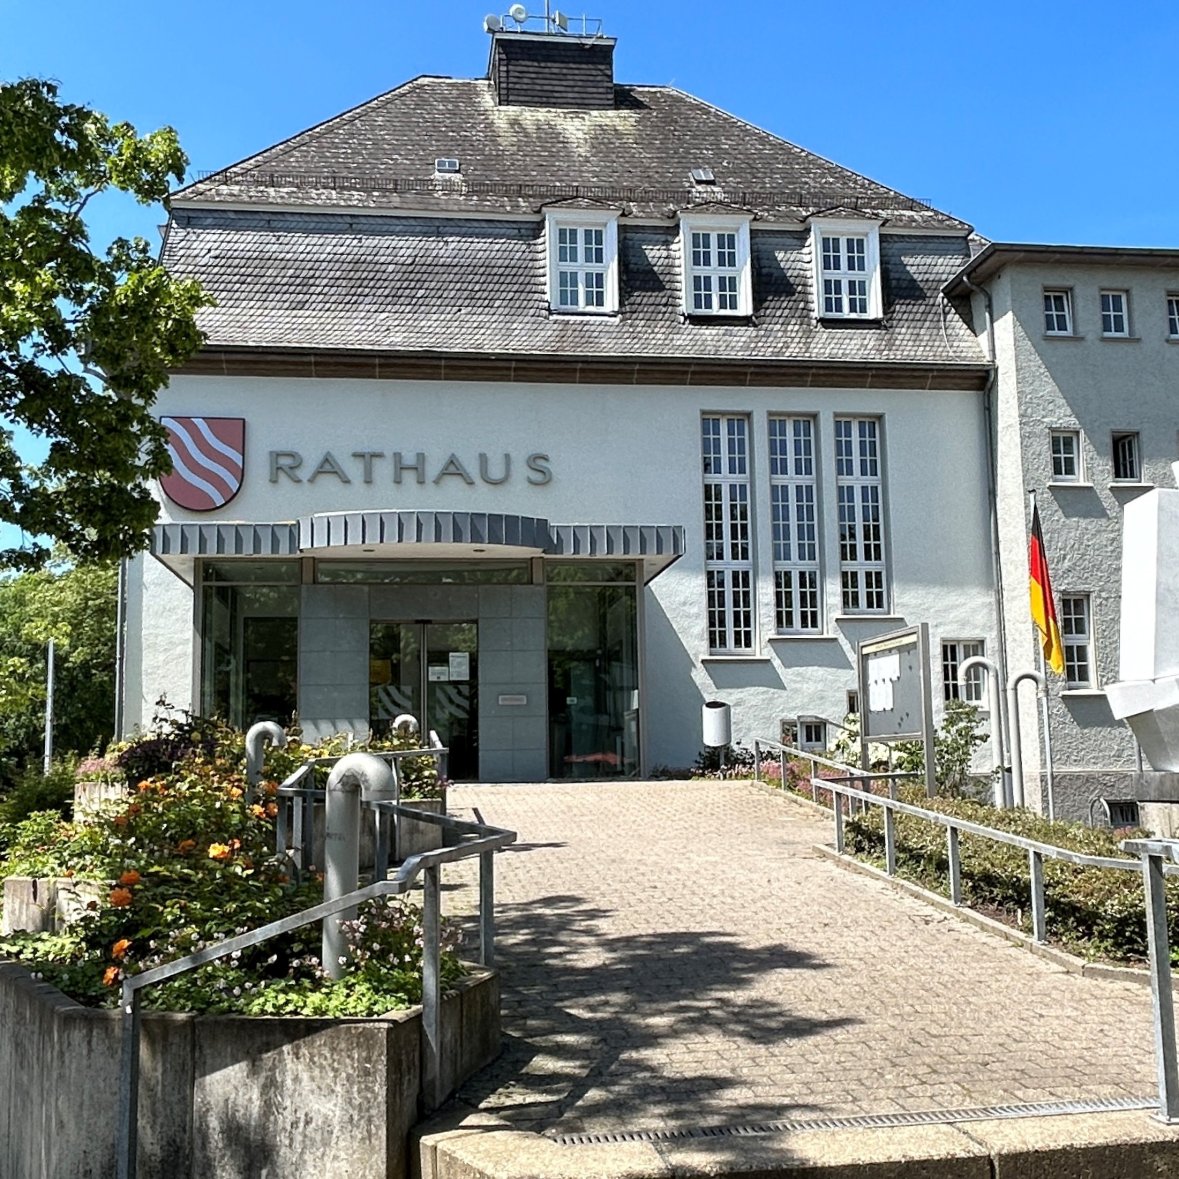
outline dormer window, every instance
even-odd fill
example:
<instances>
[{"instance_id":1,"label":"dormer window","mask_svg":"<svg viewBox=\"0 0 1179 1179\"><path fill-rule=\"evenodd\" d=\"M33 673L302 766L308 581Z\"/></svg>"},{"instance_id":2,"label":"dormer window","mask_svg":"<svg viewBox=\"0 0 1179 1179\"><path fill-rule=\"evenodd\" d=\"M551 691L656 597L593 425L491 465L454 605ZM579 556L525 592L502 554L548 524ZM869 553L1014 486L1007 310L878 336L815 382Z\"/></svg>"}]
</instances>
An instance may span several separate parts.
<instances>
[{"instance_id":1,"label":"dormer window","mask_svg":"<svg viewBox=\"0 0 1179 1179\"><path fill-rule=\"evenodd\" d=\"M882 314L882 306L879 255L879 229L876 223L847 220L815 220L812 225L816 280L817 318L822 319L879 319Z\"/></svg>"},{"instance_id":2,"label":"dormer window","mask_svg":"<svg viewBox=\"0 0 1179 1179\"><path fill-rule=\"evenodd\" d=\"M683 216L681 220L681 245L683 260L684 295L684 313L689 316L748 316L752 314L752 299L750 269L749 218L745 216Z\"/></svg>"},{"instance_id":3,"label":"dormer window","mask_svg":"<svg viewBox=\"0 0 1179 1179\"><path fill-rule=\"evenodd\" d=\"M604 214L582 209L547 213L546 218L550 306L553 311L569 313L612 313L618 311L617 214Z\"/></svg>"}]
</instances>

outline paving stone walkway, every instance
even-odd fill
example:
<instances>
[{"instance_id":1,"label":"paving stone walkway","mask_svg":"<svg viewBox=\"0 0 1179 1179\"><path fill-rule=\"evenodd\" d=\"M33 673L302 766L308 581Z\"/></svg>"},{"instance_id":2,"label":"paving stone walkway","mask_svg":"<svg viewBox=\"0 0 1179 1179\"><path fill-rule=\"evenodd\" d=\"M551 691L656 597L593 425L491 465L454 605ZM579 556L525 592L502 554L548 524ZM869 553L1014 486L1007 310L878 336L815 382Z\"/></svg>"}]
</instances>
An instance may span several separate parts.
<instances>
[{"instance_id":1,"label":"paving stone walkway","mask_svg":"<svg viewBox=\"0 0 1179 1179\"><path fill-rule=\"evenodd\" d=\"M830 840L830 825L793 800L738 782L640 782L459 787L451 795L452 809L519 832L519 842L495 859L506 1049L500 1059L466 1084L460 1098L523 1128L550 1134L751 1124L762 1121L1078 1099L1151 1096L1155 1085L1148 986L1080 977L815 854L813 845ZM459 868L443 879L447 908L456 915L471 911L472 884Z\"/></svg>"}]
</instances>

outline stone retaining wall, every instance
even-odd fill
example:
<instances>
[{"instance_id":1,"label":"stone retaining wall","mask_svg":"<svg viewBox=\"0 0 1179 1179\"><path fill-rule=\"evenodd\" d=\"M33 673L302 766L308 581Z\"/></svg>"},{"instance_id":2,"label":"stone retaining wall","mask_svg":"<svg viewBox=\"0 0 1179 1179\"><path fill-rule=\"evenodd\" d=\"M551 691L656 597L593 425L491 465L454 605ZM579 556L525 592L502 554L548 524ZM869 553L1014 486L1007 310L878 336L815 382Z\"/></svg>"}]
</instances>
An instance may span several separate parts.
<instances>
[{"instance_id":1,"label":"stone retaining wall","mask_svg":"<svg viewBox=\"0 0 1179 1179\"><path fill-rule=\"evenodd\" d=\"M407 1134L420 1115L422 1065L420 1008L370 1020L222 1017L145 1013L142 1022L139 1179L402 1179L407 1173ZM15 963L0 963L0 1176L24 1179L114 1179L121 1019L117 1011L83 1008ZM498 1054L500 1038L498 976L480 971L462 981L442 1005L441 1089L445 1095Z\"/></svg>"}]
</instances>

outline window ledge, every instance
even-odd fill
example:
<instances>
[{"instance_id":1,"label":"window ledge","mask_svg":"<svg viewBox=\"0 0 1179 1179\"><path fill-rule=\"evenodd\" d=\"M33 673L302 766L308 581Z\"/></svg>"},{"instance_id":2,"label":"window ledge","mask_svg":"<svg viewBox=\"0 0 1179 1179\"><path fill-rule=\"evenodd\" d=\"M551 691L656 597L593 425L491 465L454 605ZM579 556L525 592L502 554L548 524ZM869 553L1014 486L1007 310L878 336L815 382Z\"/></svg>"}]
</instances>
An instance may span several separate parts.
<instances>
[{"instance_id":1,"label":"window ledge","mask_svg":"<svg viewBox=\"0 0 1179 1179\"><path fill-rule=\"evenodd\" d=\"M886 613L865 612L850 614L836 614L834 621L838 623L850 621L856 622L873 621L905 622L904 616Z\"/></svg>"},{"instance_id":2,"label":"window ledge","mask_svg":"<svg viewBox=\"0 0 1179 1179\"><path fill-rule=\"evenodd\" d=\"M1060 694L1061 698L1093 698L1100 697L1104 698L1106 694L1103 689L1089 688L1067 688L1062 690Z\"/></svg>"},{"instance_id":3,"label":"window ledge","mask_svg":"<svg viewBox=\"0 0 1179 1179\"><path fill-rule=\"evenodd\" d=\"M1048 488L1054 490L1064 488L1094 489L1095 485L1089 481L1071 480L1062 480L1058 481L1051 481L1047 484Z\"/></svg>"},{"instance_id":4,"label":"window ledge","mask_svg":"<svg viewBox=\"0 0 1179 1179\"><path fill-rule=\"evenodd\" d=\"M1148 482L1128 480L1116 480L1110 482L1109 487L1111 491L1124 490L1146 490L1153 489L1156 485L1152 482Z\"/></svg>"},{"instance_id":5,"label":"window ledge","mask_svg":"<svg viewBox=\"0 0 1179 1179\"><path fill-rule=\"evenodd\" d=\"M1083 335L1074 333L1049 333L1045 332L1042 337L1046 340L1073 341L1081 341L1087 338Z\"/></svg>"},{"instance_id":6,"label":"window ledge","mask_svg":"<svg viewBox=\"0 0 1179 1179\"><path fill-rule=\"evenodd\" d=\"M711 312L692 310L683 312L685 320L690 323L719 323L725 325L752 326L754 321L752 312Z\"/></svg>"},{"instance_id":7,"label":"window ledge","mask_svg":"<svg viewBox=\"0 0 1179 1179\"><path fill-rule=\"evenodd\" d=\"M1179 345L1179 337L1172 337L1170 336L1165 338L1165 343L1172 345Z\"/></svg>"},{"instance_id":8,"label":"window ledge","mask_svg":"<svg viewBox=\"0 0 1179 1179\"><path fill-rule=\"evenodd\" d=\"M885 319L881 316L818 316L815 321L822 327L853 327L882 329L886 327Z\"/></svg>"},{"instance_id":9,"label":"window ledge","mask_svg":"<svg viewBox=\"0 0 1179 1179\"><path fill-rule=\"evenodd\" d=\"M605 319L618 318L621 313L616 309L603 309L599 310L560 308L550 306L549 311L550 316L557 316L565 318Z\"/></svg>"},{"instance_id":10,"label":"window ledge","mask_svg":"<svg viewBox=\"0 0 1179 1179\"><path fill-rule=\"evenodd\" d=\"M758 662L771 662L771 656L752 653L748 654L711 654L702 656L701 663L720 662L737 662L741 663Z\"/></svg>"},{"instance_id":11,"label":"window ledge","mask_svg":"<svg viewBox=\"0 0 1179 1179\"><path fill-rule=\"evenodd\" d=\"M1100 338L1105 342L1136 343L1141 342L1141 336L1116 335L1107 335L1103 334Z\"/></svg>"},{"instance_id":12,"label":"window ledge","mask_svg":"<svg viewBox=\"0 0 1179 1179\"><path fill-rule=\"evenodd\" d=\"M829 632L781 632L767 636L769 641L838 641L840 636Z\"/></svg>"}]
</instances>

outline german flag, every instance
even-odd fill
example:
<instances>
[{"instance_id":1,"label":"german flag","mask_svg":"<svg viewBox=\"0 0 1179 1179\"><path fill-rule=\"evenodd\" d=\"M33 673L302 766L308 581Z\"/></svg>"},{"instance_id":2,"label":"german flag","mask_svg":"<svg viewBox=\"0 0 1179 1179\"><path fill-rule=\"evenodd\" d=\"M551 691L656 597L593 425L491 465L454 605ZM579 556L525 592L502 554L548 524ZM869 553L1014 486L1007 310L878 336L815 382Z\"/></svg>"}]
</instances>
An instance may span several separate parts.
<instances>
[{"instance_id":1,"label":"german flag","mask_svg":"<svg viewBox=\"0 0 1179 1179\"><path fill-rule=\"evenodd\" d=\"M1046 665L1059 674L1063 674L1064 664L1060 630L1056 613L1038 511L1038 507L1033 504L1033 509L1029 547L1029 588L1032 619L1040 633L1044 658Z\"/></svg>"}]
</instances>

